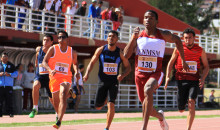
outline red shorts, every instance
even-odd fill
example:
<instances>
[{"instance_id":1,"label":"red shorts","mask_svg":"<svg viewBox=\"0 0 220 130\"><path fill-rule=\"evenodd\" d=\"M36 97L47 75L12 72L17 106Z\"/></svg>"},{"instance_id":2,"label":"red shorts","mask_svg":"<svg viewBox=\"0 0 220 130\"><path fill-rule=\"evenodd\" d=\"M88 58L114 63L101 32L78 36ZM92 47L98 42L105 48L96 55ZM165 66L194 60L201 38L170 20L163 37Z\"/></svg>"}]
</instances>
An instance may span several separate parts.
<instances>
[{"instance_id":1,"label":"red shorts","mask_svg":"<svg viewBox=\"0 0 220 130\"><path fill-rule=\"evenodd\" d=\"M145 85L148 80L148 79L153 78L157 80L158 82L158 88L159 88L163 80L164 73L163 72L159 72L149 73L136 71L135 74L135 79L136 87L138 95L140 101L143 102L145 97L144 94L144 87Z\"/></svg>"},{"instance_id":2,"label":"red shorts","mask_svg":"<svg viewBox=\"0 0 220 130\"><path fill-rule=\"evenodd\" d=\"M63 82L68 82L71 86L72 82L72 77L62 77L60 78L56 78L50 79L49 86L51 93L52 93L56 92L60 90L60 84L65 83Z\"/></svg>"}]
</instances>

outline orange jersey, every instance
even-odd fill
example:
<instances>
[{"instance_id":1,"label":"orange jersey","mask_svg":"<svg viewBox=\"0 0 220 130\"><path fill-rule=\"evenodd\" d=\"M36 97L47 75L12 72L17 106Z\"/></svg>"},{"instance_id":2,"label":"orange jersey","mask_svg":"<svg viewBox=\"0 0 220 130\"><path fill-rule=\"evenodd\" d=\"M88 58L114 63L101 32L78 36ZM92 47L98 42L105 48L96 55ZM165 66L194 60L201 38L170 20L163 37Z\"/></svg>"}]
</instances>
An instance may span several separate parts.
<instances>
[{"instance_id":1,"label":"orange jersey","mask_svg":"<svg viewBox=\"0 0 220 130\"><path fill-rule=\"evenodd\" d=\"M49 74L50 80L52 79L56 79L66 77L72 77L71 67L72 61L72 48L68 46L67 45L67 49L66 52L61 52L60 47L60 45L58 44L53 46L54 48L54 56L49 58L48 64L49 66L53 71L55 68L56 72L54 76L50 75Z\"/></svg>"},{"instance_id":2,"label":"orange jersey","mask_svg":"<svg viewBox=\"0 0 220 130\"><path fill-rule=\"evenodd\" d=\"M182 71L183 67L182 66L182 62L181 58L179 54L179 51L177 51L178 55L177 61L175 67L177 71L175 76L177 80L198 80L199 78L200 61L200 60L202 53L203 49L198 45L196 44L191 48L190 49L186 47L185 43L183 43L184 54L185 60L188 65L190 69L190 71L186 73L183 73Z\"/></svg>"}]
</instances>

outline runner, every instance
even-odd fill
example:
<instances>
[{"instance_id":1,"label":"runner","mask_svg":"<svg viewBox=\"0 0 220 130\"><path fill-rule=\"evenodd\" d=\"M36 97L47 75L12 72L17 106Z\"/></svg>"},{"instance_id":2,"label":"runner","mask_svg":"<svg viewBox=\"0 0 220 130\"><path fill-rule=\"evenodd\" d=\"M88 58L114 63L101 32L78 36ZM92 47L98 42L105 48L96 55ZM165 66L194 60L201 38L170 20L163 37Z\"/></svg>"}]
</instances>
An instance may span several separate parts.
<instances>
[{"instance_id":1,"label":"runner","mask_svg":"<svg viewBox=\"0 0 220 130\"><path fill-rule=\"evenodd\" d=\"M49 74L47 70L42 66L42 62L45 55L49 48L52 46L53 42L53 37L51 35L47 34L43 36L43 46L40 46L36 48L36 56L35 67L37 67L36 72L35 78L34 80L32 93L33 103L33 107L32 111L29 115L30 118L34 118L35 116L38 112L38 106L39 94L39 90L41 87L46 89L48 97L51 103L52 104L53 104L52 97L52 95L49 88ZM57 112L57 110L55 107L55 111Z\"/></svg>"},{"instance_id":2,"label":"runner","mask_svg":"<svg viewBox=\"0 0 220 130\"><path fill-rule=\"evenodd\" d=\"M180 113L184 112L186 104L188 103L189 115L188 113L187 120L187 130L191 130L191 129L195 115L195 101L197 97L199 88L201 89L203 88L205 79L208 74L209 70L209 67L206 54L204 50L198 45L194 43L195 39L195 34L194 30L188 28L184 30L183 35L184 42L183 44L186 63L188 64L190 69L188 73L182 72L183 67L181 63L182 63L179 53L179 51L175 48L171 58L168 64L167 69L165 87L164 87L166 90L169 81L170 79L170 74L174 63L176 62L175 69L176 67L176 73L175 77L178 82L178 108ZM201 75L201 77L199 71L201 67L200 62L200 57L203 64L203 71Z\"/></svg>"},{"instance_id":3,"label":"runner","mask_svg":"<svg viewBox=\"0 0 220 130\"><path fill-rule=\"evenodd\" d=\"M95 106L97 110L101 110L103 106L107 103L108 108L107 117L107 122L105 130L108 130L114 117L115 112L115 108L114 106L118 91L118 81L121 81L124 77L128 75L131 69L130 66L129 61L125 58L120 50L121 49L116 46L116 44L118 40L118 32L113 30L109 32L107 40L109 44L100 47L98 48L97 49L90 62L83 78L85 82L89 78L89 74L93 68L94 65L99 58L99 72L98 74L99 78L98 89L96 96L96 101ZM120 64L122 61L125 68L126 68L123 74L119 74L119 70ZM107 98L109 98L108 103L107 102Z\"/></svg>"},{"instance_id":4,"label":"runner","mask_svg":"<svg viewBox=\"0 0 220 130\"><path fill-rule=\"evenodd\" d=\"M125 47L124 52L125 57L128 58L132 55L136 48L135 65L135 77L136 87L139 98L142 103L143 115L143 123L142 130L146 130L150 115L159 119L162 130L168 130L169 127L165 120L164 115L162 110L157 112L153 107L153 94L160 85L162 81L164 75L162 71L162 61L164 56L165 46L166 42L176 43L177 48L180 52L181 59L183 60L183 66L186 71L188 71L188 67L185 61L183 51L182 43L179 37L167 31L158 30L156 26L158 22L158 15L154 10L149 10L144 14L144 18L143 23L146 29L140 32L139 26L134 29L134 33L128 45Z\"/></svg>"},{"instance_id":5,"label":"runner","mask_svg":"<svg viewBox=\"0 0 220 130\"><path fill-rule=\"evenodd\" d=\"M57 122L52 126L57 129L61 126L61 122L64 114L66 110L67 103L67 99L69 96L69 90L72 82L72 78L71 65L73 65L74 70L76 74L77 79L79 79L78 67L77 62L77 53L69 46L68 45L67 38L68 40L68 34L64 31L59 31L58 34L58 42L60 43L51 47L50 48L46 54L43 61L43 65L49 72L50 84L49 84L53 99L55 108L58 108L58 118Z\"/></svg>"}]
</instances>

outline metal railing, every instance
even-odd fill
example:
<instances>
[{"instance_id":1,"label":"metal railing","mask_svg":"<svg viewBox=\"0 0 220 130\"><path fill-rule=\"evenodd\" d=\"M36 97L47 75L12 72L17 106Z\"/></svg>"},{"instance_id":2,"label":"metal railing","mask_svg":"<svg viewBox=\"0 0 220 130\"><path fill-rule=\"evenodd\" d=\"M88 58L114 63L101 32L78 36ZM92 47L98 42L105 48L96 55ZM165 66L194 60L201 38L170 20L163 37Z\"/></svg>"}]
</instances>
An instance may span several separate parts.
<instances>
[{"instance_id":1,"label":"metal railing","mask_svg":"<svg viewBox=\"0 0 220 130\"><path fill-rule=\"evenodd\" d=\"M35 32L44 34L45 33L54 33L60 30L65 29L68 33L71 36L89 38L97 39L102 40L106 40L106 35L108 31L112 29L113 22L106 20L96 19L85 17L74 15L74 16L66 14L62 14L58 15L51 12L40 10L42 11L34 11L30 9L22 7L2 4L0 7L1 13L1 22L0 27L3 29L7 28L29 32ZM206 52L211 53L220 54L220 46L219 48L220 43L219 38L210 36L196 35L196 43L203 47ZM131 36L134 28L138 26L142 29L145 27L141 24L136 24L124 22L119 29L119 35L120 39L119 41L123 43L128 43ZM181 37L182 32L171 30L169 30L173 33ZM166 47L170 48L174 48L176 44L166 43ZM26 9L26 12L21 12L21 9ZM11 18L15 19L11 21L7 20ZM21 14L25 14L25 17L21 16ZM7 15L11 13L15 13L12 15ZM9 9L8 7L13 8L15 9ZM21 22L23 18L24 22Z\"/></svg>"},{"instance_id":2,"label":"metal railing","mask_svg":"<svg viewBox=\"0 0 220 130\"><path fill-rule=\"evenodd\" d=\"M136 85L119 84L119 89L117 97L115 104L115 108L120 109L127 109L132 110L141 108L142 106L141 102L139 100L136 90ZM162 85L156 92L153 96L154 98L154 103L153 103L155 107L164 108L176 108L177 106L177 87L175 86L168 86L167 90L164 90ZM84 84L84 88L86 92L84 95L81 95L81 101L79 105L79 109L80 108L88 110L94 108L95 98L98 84ZM40 102L39 107L43 109L47 108L52 109L52 105L50 104L48 99L46 95L46 91L42 91L41 94ZM208 101L203 96L199 95L198 97L200 98L204 98L204 101ZM196 105L198 108L199 103L198 99L197 97Z\"/></svg>"}]
</instances>

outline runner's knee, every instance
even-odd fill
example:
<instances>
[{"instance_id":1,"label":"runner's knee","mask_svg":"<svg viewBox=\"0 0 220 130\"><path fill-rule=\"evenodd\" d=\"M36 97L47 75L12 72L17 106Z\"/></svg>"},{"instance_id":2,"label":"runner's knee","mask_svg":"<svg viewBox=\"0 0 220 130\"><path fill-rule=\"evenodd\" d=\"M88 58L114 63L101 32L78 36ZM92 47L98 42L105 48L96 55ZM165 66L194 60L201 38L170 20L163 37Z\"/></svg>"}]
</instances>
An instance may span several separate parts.
<instances>
[{"instance_id":1,"label":"runner's knee","mask_svg":"<svg viewBox=\"0 0 220 130\"><path fill-rule=\"evenodd\" d=\"M152 95L153 93L153 89L151 84L146 84L144 88L144 92L146 98L147 95Z\"/></svg>"}]
</instances>

